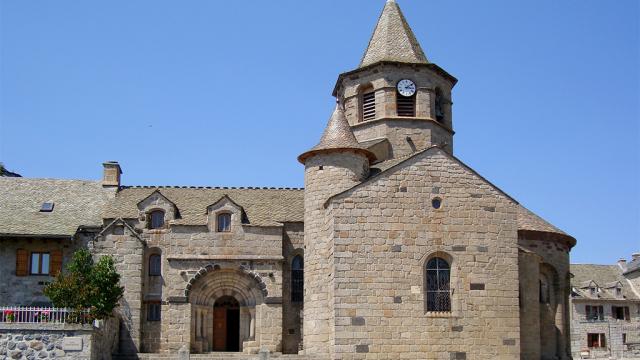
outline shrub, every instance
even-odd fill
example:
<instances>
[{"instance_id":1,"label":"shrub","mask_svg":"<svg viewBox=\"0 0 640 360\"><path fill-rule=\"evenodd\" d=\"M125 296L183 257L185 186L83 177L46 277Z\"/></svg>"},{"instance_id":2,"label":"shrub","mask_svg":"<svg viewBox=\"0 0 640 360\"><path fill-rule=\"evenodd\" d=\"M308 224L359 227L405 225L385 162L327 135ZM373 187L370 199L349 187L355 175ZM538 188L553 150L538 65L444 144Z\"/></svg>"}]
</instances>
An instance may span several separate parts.
<instances>
[{"instance_id":1,"label":"shrub","mask_svg":"<svg viewBox=\"0 0 640 360\"><path fill-rule=\"evenodd\" d=\"M82 322L95 319L103 319L110 316L113 310L118 306L118 302L122 297L124 290L119 284L120 276L115 269L114 262L111 256L102 256L95 264L91 254L87 249L81 249L74 253L72 261L66 266L64 271L58 274L53 282L44 288L44 294L49 297L55 306L71 309L73 313L69 318L71 322ZM82 315L83 310L89 310L89 319Z\"/></svg>"}]
</instances>

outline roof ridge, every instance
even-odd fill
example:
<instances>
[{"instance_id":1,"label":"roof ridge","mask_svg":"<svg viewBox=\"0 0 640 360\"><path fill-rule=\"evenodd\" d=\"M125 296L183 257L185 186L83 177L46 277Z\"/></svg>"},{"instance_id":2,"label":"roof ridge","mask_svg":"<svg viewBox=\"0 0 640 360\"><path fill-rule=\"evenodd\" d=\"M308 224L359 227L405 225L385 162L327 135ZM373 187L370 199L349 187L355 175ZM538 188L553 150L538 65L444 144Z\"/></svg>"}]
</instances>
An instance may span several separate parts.
<instances>
[{"instance_id":1,"label":"roof ridge","mask_svg":"<svg viewBox=\"0 0 640 360\"><path fill-rule=\"evenodd\" d=\"M121 185L119 189L200 189L223 190L281 190L300 191L305 189L302 187L272 187L242 186L238 187L234 186L188 186L166 185Z\"/></svg>"},{"instance_id":2,"label":"roof ridge","mask_svg":"<svg viewBox=\"0 0 640 360\"><path fill-rule=\"evenodd\" d=\"M77 179L71 179L49 178L42 178L20 177L0 177L0 179L4 180L5 179L8 181L48 181L71 182L86 182L99 184L102 182L99 180Z\"/></svg>"}]
</instances>

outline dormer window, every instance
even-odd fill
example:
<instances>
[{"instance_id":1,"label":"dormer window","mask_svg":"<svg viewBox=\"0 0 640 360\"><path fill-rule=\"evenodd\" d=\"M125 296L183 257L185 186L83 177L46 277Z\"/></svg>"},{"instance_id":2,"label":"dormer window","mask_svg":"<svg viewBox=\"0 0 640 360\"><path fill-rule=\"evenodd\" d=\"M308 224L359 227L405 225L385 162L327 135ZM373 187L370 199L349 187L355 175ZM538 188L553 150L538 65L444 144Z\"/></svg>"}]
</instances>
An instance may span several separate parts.
<instances>
[{"instance_id":1,"label":"dormer window","mask_svg":"<svg viewBox=\"0 0 640 360\"><path fill-rule=\"evenodd\" d=\"M231 214L229 213L221 213L217 215L217 232L228 232L230 231L231 223Z\"/></svg>"},{"instance_id":2,"label":"dormer window","mask_svg":"<svg viewBox=\"0 0 640 360\"><path fill-rule=\"evenodd\" d=\"M160 210L153 210L149 215L149 228L152 229L159 229L163 227L164 227L165 219L165 215L164 211Z\"/></svg>"},{"instance_id":3,"label":"dormer window","mask_svg":"<svg viewBox=\"0 0 640 360\"><path fill-rule=\"evenodd\" d=\"M362 90L361 94L361 105L362 103L361 112L361 121L373 120L376 116L375 105L376 107L375 100L375 92L372 86L368 86Z\"/></svg>"},{"instance_id":4,"label":"dormer window","mask_svg":"<svg viewBox=\"0 0 640 360\"><path fill-rule=\"evenodd\" d=\"M615 290L616 297L620 298L621 296L622 298L622 289L620 287L616 287Z\"/></svg>"},{"instance_id":5,"label":"dormer window","mask_svg":"<svg viewBox=\"0 0 640 360\"><path fill-rule=\"evenodd\" d=\"M591 296L595 296L597 293L597 289L595 287L591 287L589 288L590 294Z\"/></svg>"}]
</instances>

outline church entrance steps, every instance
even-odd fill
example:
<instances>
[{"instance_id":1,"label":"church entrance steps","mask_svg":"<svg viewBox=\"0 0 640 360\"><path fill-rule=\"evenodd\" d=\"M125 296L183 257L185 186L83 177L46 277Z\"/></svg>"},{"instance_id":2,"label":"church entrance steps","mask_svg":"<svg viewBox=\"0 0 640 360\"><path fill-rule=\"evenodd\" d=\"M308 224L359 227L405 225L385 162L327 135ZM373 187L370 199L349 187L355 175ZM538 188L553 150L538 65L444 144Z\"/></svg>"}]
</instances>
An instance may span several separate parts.
<instances>
[{"instance_id":1,"label":"church entrance steps","mask_svg":"<svg viewBox=\"0 0 640 360\"><path fill-rule=\"evenodd\" d=\"M186 359L193 360L259 360L261 359L259 354L246 354L235 352L212 352L214 353L198 354L192 354L186 357L181 357L181 355L175 354L151 353L142 353L135 355L114 355L113 360L182 360ZM280 360L315 360L315 358L304 355L286 354L274 353L270 355L269 359Z\"/></svg>"}]
</instances>

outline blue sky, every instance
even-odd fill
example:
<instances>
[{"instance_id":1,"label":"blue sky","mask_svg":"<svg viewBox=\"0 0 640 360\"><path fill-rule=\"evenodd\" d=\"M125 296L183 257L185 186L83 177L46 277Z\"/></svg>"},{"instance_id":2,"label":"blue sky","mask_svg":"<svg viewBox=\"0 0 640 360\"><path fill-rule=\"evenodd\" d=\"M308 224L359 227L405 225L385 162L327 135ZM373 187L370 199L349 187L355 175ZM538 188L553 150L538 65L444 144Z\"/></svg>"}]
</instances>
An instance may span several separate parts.
<instances>
[{"instance_id":1,"label":"blue sky","mask_svg":"<svg viewBox=\"0 0 640 360\"><path fill-rule=\"evenodd\" d=\"M303 186L303 172L295 157L316 143L335 103L330 94L338 74L356 68L385 1L155 1L34 1L0 0L0 159L9 169L30 177L99 179L103 160L120 161L126 185ZM640 13L638 0L603 1L588 0L487 1L398 0L428 58L460 79L453 93L455 155L526 206L579 239L571 255L573 262L611 263L640 250Z\"/></svg>"}]
</instances>

